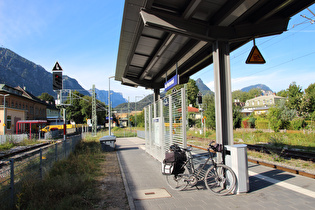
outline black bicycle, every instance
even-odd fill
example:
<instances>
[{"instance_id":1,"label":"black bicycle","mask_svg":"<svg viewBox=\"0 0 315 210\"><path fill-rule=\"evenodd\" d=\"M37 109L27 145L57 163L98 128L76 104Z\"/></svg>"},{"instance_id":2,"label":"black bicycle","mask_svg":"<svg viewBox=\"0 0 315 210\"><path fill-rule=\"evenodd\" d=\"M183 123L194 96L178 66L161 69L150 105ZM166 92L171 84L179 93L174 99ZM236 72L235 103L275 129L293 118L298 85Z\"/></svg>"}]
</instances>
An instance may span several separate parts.
<instances>
[{"instance_id":1,"label":"black bicycle","mask_svg":"<svg viewBox=\"0 0 315 210\"><path fill-rule=\"evenodd\" d=\"M221 163L216 163L214 160L214 154L222 150L222 145L216 144L213 142L211 142L207 150L209 155L208 159L196 169L193 162L192 147L185 148L181 148L187 155L187 160L182 164L181 169L179 174L170 174L166 175L166 180L168 184L172 189L179 190L184 190L188 186L196 186L197 182L203 180L207 188L212 192L217 195L227 195L234 190L236 182L236 178L235 174L231 168ZM207 163L210 161L210 165Z\"/></svg>"}]
</instances>

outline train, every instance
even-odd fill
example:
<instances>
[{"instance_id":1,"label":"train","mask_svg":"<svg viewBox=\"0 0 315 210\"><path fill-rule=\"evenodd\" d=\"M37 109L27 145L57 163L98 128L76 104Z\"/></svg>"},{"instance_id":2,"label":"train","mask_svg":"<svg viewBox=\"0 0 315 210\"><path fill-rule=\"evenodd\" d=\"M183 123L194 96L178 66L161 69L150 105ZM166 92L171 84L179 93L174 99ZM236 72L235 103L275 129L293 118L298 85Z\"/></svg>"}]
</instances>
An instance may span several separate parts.
<instances>
[{"instance_id":1,"label":"train","mask_svg":"<svg viewBox=\"0 0 315 210\"><path fill-rule=\"evenodd\" d=\"M66 124L67 133L70 134L70 133L74 133L78 132L78 130L82 131L82 128L84 128L88 125L84 124ZM41 132L46 133L52 131L58 130L62 130L64 129L64 125L48 125L46 126L40 130Z\"/></svg>"}]
</instances>

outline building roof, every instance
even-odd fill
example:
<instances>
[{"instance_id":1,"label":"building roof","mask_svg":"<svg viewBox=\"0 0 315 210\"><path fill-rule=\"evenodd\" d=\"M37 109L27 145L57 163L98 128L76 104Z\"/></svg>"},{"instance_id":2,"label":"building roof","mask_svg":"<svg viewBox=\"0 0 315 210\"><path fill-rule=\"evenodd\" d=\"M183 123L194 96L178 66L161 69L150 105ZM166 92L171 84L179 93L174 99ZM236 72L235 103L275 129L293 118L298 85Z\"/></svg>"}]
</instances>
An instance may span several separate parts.
<instances>
[{"instance_id":1,"label":"building roof","mask_svg":"<svg viewBox=\"0 0 315 210\"><path fill-rule=\"evenodd\" d=\"M285 99L285 97L278 96L274 95L268 95L264 96L259 96L252 99L246 100L249 101L258 100L262 100L277 99Z\"/></svg>"},{"instance_id":2,"label":"building roof","mask_svg":"<svg viewBox=\"0 0 315 210\"><path fill-rule=\"evenodd\" d=\"M216 41L223 41L228 43L230 53L254 38L280 34L287 30L289 18L313 4L315 0L210 0L166 0L125 0L125 4L116 67L115 79L123 84L135 87L140 86L153 89L163 88L166 78L172 78L178 72L180 83L186 83L191 75L213 63L213 48Z\"/></svg>"},{"instance_id":3,"label":"building roof","mask_svg":"<svg viewBox=\"0 0 315 210\"><path fill-rule=\"evenodd\" d=\"M188 106L188 112L192 112L199 113L199 109L197 108Z\"/></svg>"}]
</instances>

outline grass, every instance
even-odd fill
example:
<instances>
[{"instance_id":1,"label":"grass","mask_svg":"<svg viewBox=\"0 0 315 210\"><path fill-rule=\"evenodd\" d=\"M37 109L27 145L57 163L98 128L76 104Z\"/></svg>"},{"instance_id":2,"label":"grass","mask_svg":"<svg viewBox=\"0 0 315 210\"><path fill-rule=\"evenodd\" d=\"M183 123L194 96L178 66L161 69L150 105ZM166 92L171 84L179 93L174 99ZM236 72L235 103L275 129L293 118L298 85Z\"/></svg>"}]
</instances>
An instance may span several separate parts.
<instances>
[{"instance_id":1,"label":"grass","mask_svg":"<svg viewBox=\"0 0 315 210\"><path fill-rule=\"evenodd\" d=\"M38 144L38 143L37 139L24 139L23 141L19 142L18 143L13 140L15 139L10 139L5 143L0 145L0 151L3 151L8 150L14 147L18 146L22 146L33 145Z\"/></svg>"},{"instance_id":2,"label":"grass","mask_svg":"<svg viewBox=\"0 0 315 210\"><path fill-rule=\"evenodd\" d=\"M71 154L67 159L56 162L51 170L42 181L35 178L23 182L22 190L17 196L17 208L20 209L93 209L101 199L97 190L97 182L95 181L96 177L101 175L100 169L100 165L104 160L106 153L101 152L100 145L97 137L89 137L86 139L81 141L77 146L74 153Z\"/></svg>"},{"instance_id":3,"label":"grass","mask_svg":"<svg viewBox=\"0 0 315 210\"><path fill-rule=\"evenodd\" d=\"M262 152L257 152L248 150L248 157L258 158L278 164L300 169L300 170L304 170L315 174L315 164L311 161L305 161L297 159L285 159L282 155L275 152L272 152L274 148L278 148L283 149L283 148L296 149L302 150L310 152L315 152L315 133L277 133L271 132L273 133L258 131L249 131L241 130L235 131L234 129L234 142L238 143L251 144L262 144L269 148L272 154L266 154ZM210 141L216 140L215 130L208 133L201 135L197 132L193 131L189 131L187 134L188 138L188 143L193 144L197 146L207 147Z\"/></svg>"},{"instance_id":4,"label":"grass","mask_svg":"<svg viewBox=\"0 0 315 210\"><path fill-rule=\"evenodd\" d=\"M260 152L247 150L249 151L247 153L249 157L262 160L268 162L272 162L276 164L289 167L308 172L312 174L315 174L315 163L311 161L307 161L296 159L286 159L276 154L268 154Z\"/></svg>"}]
</instances>

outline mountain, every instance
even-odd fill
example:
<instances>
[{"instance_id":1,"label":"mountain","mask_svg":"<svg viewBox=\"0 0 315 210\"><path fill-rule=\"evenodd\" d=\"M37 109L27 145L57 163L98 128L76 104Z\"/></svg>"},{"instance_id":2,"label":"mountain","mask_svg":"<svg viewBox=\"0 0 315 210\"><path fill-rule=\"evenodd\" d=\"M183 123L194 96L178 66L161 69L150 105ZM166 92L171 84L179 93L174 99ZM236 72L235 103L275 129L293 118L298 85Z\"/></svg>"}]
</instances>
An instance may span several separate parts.
<instances>
[{"instance_id":1,"label":"mountain","mask_svg":"<svg viewBox=\"0 0 315 210\"><path fill-rule=\"evenodd\" d=\"M139 111L142 111L144 107L152 103L153 103L153 94L149 94L151 95L148 95L144 98L139 101L135 102L130 102L129 105L128 104L128 102L126 103L119 104L119 105L115 107L115 110L119 112L128 112L128 106L129 106L129 111L135 111L136 108L138 112ZM162 93L161 93L161 97L162 97L166 95ZM163 94L163 96L162 95Z\"/></svg>"},{"instance_id":2,"label":"mountain","mask_svg":"<svg viewBox=\"0 0 315 210\"><path fill-rule=\"evenodd\" d=\"M242 88L241 91L245 92L249 92L250 90L255 88L263 90L267 92L269 91L273 92L268 86L261 84L255 84L257 85L253 85L246 87Z\"/></svg>"},{"instance_id":3,"label":"mountain","mask_svg":"<svg viewBox=\"0 0 315 210\"><path fill-rule=\"evenodd\" d=\"M202 94L203 95L210 94L210 95L214 94L214 92L206 86L200 78L199 77L196 81L196 84L199 89L199 90Z\"/></svg>"},{"instance_id":4,"label":"mountain","mask_svg":"<svg viewBox=\"0 0 315 210\"><path fill-rule=\"evenodd\" d=\"M32 62L24 58L10 50L5 48L0 48L0 84L6 84L13 87L19 86L22 87L26 87L27 91L36 96L38 96L45 92L53 96L57 96L56 95L52 88L52 73L46 71L43 67ZM74 79L67 76L68 75L63 75L63 83L64 89L70 89L77 90L81 93L85 95L89 95L88 91L84 90L82 86Z\"/></svg>"},{"instance_id":5,"label":"mountain","mask_svg":"<svg viewBox=\"0 0 315 210\"><path fill-rule=\"evenodd\" d=\"M111 98L112 106L114 109L117 105L128 102L125 98L124 99L122 93L111 91ZM99 90L95 88L96 98L97 99L102 102L104 102L107 106L108 104L108 91L104 90ZM90 88L89 92L92 96L92 91Z\"/></svg>"}]
</instances>

